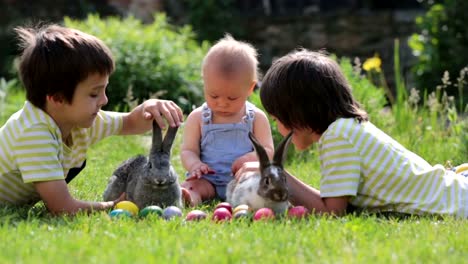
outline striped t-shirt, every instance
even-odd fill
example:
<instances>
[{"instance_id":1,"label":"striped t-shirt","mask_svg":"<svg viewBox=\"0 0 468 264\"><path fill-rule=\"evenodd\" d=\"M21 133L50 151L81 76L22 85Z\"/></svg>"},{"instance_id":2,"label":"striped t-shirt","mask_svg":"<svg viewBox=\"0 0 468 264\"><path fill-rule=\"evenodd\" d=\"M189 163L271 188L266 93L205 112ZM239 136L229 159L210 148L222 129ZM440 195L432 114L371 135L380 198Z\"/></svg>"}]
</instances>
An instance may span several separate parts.
<instances>
[{"instance_id":1,"label":"striped t-shirt","mask_svg":"<svg viewBox=\"0 0 468 264\"><path fill-rule=\"evenodd\" d=\"M329 197L350 196L350 203L355 206L373 212L390 211L414 214L444 214L468 217L468 178L445 169L440 165L433 166L414 153L408 150L369 122L360 123L354 119L338 119L328 127L319 140L318 145L322 175L320 185L321 197Z\"/></svg>"},{"instance_id":2,"label":"striped t-shirt","mask_svg":"<svg viewBox=\"0 0 468 264\"><path fill-rule=\"evenodd\" d=\"M89 146L110 135L118 134L122 130L123 119L121 113L103 111L99 112L91 128L74 128L71 132L71 146L67 146L62 140L60 129L48 114L26 101L22 109L12 115L6 123L0 129L0 204L11 204L18 205L33 204L40 199L33 185L34 182L57 180L63 180L71 168L81 167L86 158L86 153Z\"/></svg>"}]
</instances>

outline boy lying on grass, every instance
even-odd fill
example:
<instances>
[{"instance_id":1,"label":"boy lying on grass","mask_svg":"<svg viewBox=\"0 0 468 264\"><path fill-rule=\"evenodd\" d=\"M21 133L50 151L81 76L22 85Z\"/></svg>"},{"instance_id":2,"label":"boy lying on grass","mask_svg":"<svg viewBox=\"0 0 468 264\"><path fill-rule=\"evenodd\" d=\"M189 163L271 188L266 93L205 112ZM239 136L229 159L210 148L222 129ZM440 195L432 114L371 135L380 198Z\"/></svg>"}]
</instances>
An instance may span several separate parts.
<instances>
[{"instance_id":1,"label":"boy lying on grass","mask_svg":"<svg viewBox=\"0 0 468 264\"><path fill-rule=\"evenodd\" d=\"M33 205L41 199L52 214L72 214L82 211L105 210L113 207L115 203L125 198L123 194L117 201L103 202L80 201L71 196L67 184L86 166L86 152L91 145L110 135L121 135L140 134L150 130L154 119L160 127L164 127L164 117L170 126L179 126L183 118L181 109L171 101L153 99L145 101L128 113L119 113L100 110L108 101L106 93L109 77L114 70L114 61L110 50L100 39L80 31L55 25L51 25L40 28L16 28L23 50L19 65L19 73L26 91L27 100L22 108L10 117L0 129L0 205Z\"/></svg>"},{"instance_id":2,"label":"boy lying on grass","mask_svg":"<svg viewBox=\"0 0 468 264\"><path fill-rule=\"evenodd\" d=\"M300 50L284 56L275 61L266 74L260 90L260 98L265 109L276 121L279 132L284 136L293 131L292 143L301 151L317 143L322 175L319 190L307 185L289 173L287 177L291 204L303 205L313 212L320 214L343 215L349 206L373 212L392 212L423 215L428 214L468 217L468 171L462 171L463 165L455 171L445 169L442 165L432 165L400 144L371 123L365 111L353 97L350 85L336 62L322 53ZM258 170L258 163L248 162L235 174L240 177L245 171Z\"/></svg>"}]
</instances>

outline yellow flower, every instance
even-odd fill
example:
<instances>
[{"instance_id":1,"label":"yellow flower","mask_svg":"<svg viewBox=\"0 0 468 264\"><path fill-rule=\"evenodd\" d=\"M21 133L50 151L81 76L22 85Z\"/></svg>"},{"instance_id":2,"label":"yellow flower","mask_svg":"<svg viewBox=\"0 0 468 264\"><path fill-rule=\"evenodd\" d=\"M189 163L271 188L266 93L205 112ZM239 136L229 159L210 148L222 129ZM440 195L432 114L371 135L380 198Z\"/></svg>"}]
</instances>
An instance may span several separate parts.
<instances>
[{"instance_id":1,"label":"yellow flower","mask_svg":"<svg viewBox=\"0 0 468 264\"><path fill-rule=\"evenodd\" d=\"M368 72L374 70L378 72L381 72L381 59L377 56L379 55L375 54L374 57L369 58L365 61L363 65L363 69Z\"/></svg>"}]
</instances>

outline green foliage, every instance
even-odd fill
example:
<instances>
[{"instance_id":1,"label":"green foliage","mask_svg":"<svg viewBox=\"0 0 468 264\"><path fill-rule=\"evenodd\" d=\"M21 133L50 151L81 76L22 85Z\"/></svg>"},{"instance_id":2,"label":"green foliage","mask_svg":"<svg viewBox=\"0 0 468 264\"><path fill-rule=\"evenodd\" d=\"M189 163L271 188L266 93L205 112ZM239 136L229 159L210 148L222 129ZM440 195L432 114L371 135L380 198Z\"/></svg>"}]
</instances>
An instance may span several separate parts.
<instances>
[{"instance_id":1,"label":"green foliage","mask_svg":"<svg viewBox=\"0 0 468 264\"><path fill-rule=\"evenodd\" d=\"M32 25L40 22L55 23L61 23L64 16L68 16L76 18L82 18L86 17L88 13L98 13L102 16L118 13L117 9L111 5L106 1L84 0L77 1L55 0L51 4L50 0L37 0L33 1L0 1L0 8L1 12L0 19L0 75L9 78L16 76L16 70L13 66L14 58L20 53L16 47L17 43L14 39L13 27Z\"/></svg>"},{"instance_id":2,"label":"green foliage","mask_svg":"<svg viewBox=\"0 0 468 264\"><path fill-rule=\"evenodd\" d=\"M188 5L190 12L188 13L189 19L189 24L191 24L196 32L199 40L208 40L213 42L221 38L226 32L236 36L242 35L243 31L240 25L240 15L235 13L239 10L234 7L235 0L223 0L219 1L211 0L185 0L184 2Z\"/></svg>"},{"instance_id":3,"label":"green foliage","mask_svg":"<svg viewBox=\"0 0 468 264\"><path fill-rule=\"evenodd\" d=\"M65 25L94 35L101 39L112 49L116 62L116 71L111 77L107 95L109 99L108 109L117 110L126 110L125 99L131 94L138 103L151 97L158 97L172 100L186 111L190 111L193 105L198 105L202 100L202 85L200 73L201 62L209 44L205 42L200 46L194 39L194 34L189 26L178 28L168 25L165 14L157 14L152 24L145 25L140 21L132 17L121 19L114 17L103 19L96 15L89 15L87 19L82 21L65 18Z\"/></svg>"},{"instance_id":4,"label":"green foliage","mask_svg":"<svg viewBox=\"0 0 468 264\"><path fill-rule=\"evenodd\" d=\"M344 57L339 60L339 62L342 70L350 84L353 90L353 95L366 111L369 115L371 121L375 124L379 122L378 120L382 114L382 110L387 103L384 90L376 86L361 74L360 68L360 64L353 65L349 59Z\"/></svg>"},{"instance_id":5,"label":"green foliage","mask_svg":"<svg viewBox=\"0 0 468 264\"><path fill-rule=\"evenodd\" d=\"M428 1L428 5L429 9L425 15L417 18L416 23L421 32L413 34L408 43L417 57L417 62L413 68L413 71L418 89L429 93L435 90L440 83L445 71L448 71L450 76L459 76L460 71L468 65L468 28L466 25L466 15L468 12L468 1L452 0L443 0L439 1ZM446 88L448 95L459 95L461 88L454 83ZM468 94L465 93L463 100L468 103Z\"/></svg>"},{"instance_id":6,"label":"green foliage","mask_svg":"<svg viewBox=\"0 0 468 264\"><path fill-rule=\"evenodd\" d=\"M6 118L7 118L9 113L10 113L11 104L8 104L7 98L12 97L14 93L18 91L18 80L16 79L12 79L8 81L4 78L0 78L0 122L4 121L2 120Z\"/></svg>"},{"instance_id":7,"label":"green foliage","mask_svg":"<svg viewBox=\"0 0 468 264\"><path fill-rule=\"evenodd\" d=\"M437 86L435 91L428 94L420 95L420 91L414 88L408 93L401 76L400 67L399 41L395 39L394 58L394 66L396 89L396 99L395 103L391 105L391 112L381 111L378 126L404 146L410 150L418 154L431 163L445 164L448 160L455 164L465 163L468 155L468 148L467 146L468 138L465 131L468 131L468 119L462 117L468 112L459 111L462 118L459 118L459 114L456 109L456 98L448 95L446 90L450 82L447 72L442 79L442 85ZM466 82L464 78L460 77L457 82L461 88ZM437 151L431 151L431 149L437 149ZM459 96L463 96L460 92Z\"/></svg>"}]
</instances>

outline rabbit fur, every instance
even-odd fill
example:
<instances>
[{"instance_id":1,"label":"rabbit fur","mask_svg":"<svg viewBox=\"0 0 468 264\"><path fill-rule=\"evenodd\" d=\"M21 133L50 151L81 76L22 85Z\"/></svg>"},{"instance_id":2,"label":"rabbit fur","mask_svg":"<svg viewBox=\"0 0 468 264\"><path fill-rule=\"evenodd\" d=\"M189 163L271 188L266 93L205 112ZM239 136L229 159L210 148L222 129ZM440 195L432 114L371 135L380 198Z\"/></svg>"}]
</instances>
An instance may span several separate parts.
<instances>
[{"instance_id":1,"label":"rabbit fur","mask_svg":"<svg viewBox=\"0 0 468 264\"><path fill-rule=\"evenodd\" d=\"M289 133L280 143L275 151L273 160L270 161L264 148L255 138L253 134L249 132L249 137L256 151L260 164L260 170L256 172L247 172L239 176L238 180L234 179L228 183L226 194L227 198L226 201L235 207L241 204L245 204L254 210L266 207L272 209L277 214L282 214L289 208L288 195L288 191L286 179L283 168L283 163L287 153L287 148L291 139L292 133Z\"/></svg>"},{"instance_id":2,"label":"rabbit fur","mask_svg":"<svg viewBox=\"0 0 468 264\"><path fill-rule=\"evenodd\" d=\"M111 201L116 199L125 191L127 200L134 202L140 209L150 205L156 205L161 207L174 206L182 208L182 196L177 174L170 162L172 144L177 133L178 127L169 127L164 140L162 140L162 133L160 128L157 123L153 120L153 133L151 150L148 158L142 155L131 158L122 163L113 173L109 180L107 187L103 195L104 201Z\"/></svg>"}]
</instances>

